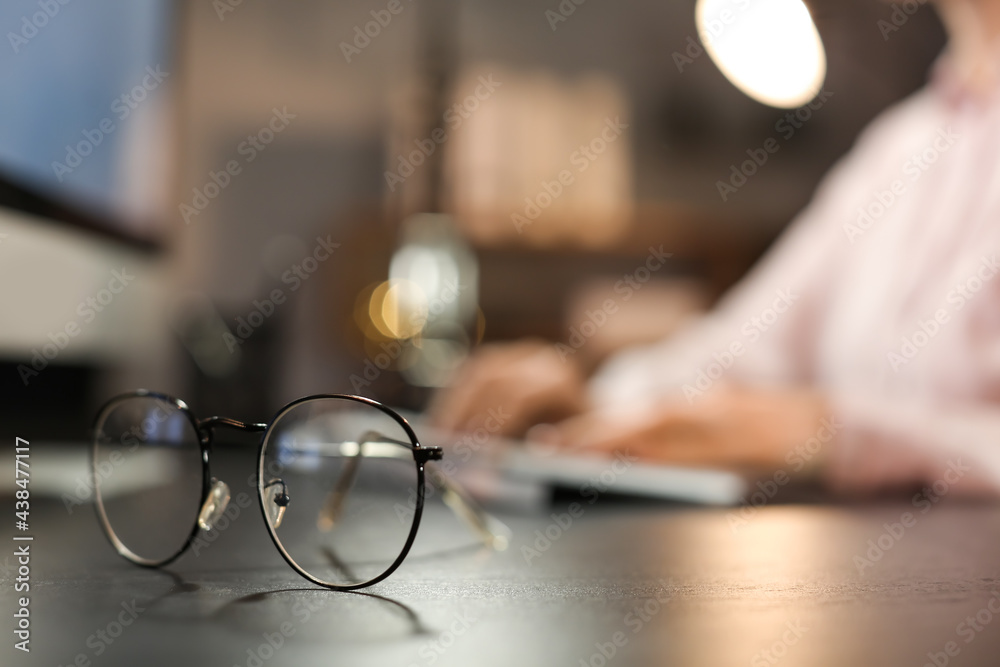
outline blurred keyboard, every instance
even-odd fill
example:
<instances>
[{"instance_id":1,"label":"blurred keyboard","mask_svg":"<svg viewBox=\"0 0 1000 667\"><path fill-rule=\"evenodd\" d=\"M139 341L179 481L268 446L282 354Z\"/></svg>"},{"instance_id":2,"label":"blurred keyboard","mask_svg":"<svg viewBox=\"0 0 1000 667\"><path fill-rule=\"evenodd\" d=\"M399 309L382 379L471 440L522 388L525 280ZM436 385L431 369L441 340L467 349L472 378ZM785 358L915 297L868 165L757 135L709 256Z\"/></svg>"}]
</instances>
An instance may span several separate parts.
<instances>
[{"instance_id":1,"label":"blurred keyboard","mask_svg":"<svg viewBox=\"0 0 1000 667\"><path fill-rule=\"evenodd\" d=\"M444 473L455 476L470 492L484 502L530 504L547 501L554 489L576 490L586 499L604 495L623 495L690 503L722 506L738 504L747 491L747 480L739 474L723 470L662 465L642 462L623 453L611 456L572 453L545 445L495 436L487 438L442 432L427 426L418 413L404 413L422 444L440 446L445 450L445 459L436 466Z\"/></svg>"}]
</instances>

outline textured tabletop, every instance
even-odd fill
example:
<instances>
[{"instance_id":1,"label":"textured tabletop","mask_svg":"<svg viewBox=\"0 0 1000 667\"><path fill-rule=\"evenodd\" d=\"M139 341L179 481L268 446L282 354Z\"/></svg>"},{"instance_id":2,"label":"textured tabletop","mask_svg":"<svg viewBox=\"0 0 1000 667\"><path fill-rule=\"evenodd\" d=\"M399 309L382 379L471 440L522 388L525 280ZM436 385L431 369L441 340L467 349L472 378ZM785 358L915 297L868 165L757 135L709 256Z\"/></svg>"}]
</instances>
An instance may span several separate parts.
<instances>
[{"instance_id":1,"label":"textured tabletop","mask_svg":"<svg viewBox=\"0 0 1000 667\"><path fill-rule=\"evenodd\" d=\"M737 514L730 510L614 502L602 497L594 505L559 503L540 516L504 516L514 530L512 547L501 553L484 551L441 506L431 506L412 554L392 577L362 594L338 593L312 587L285 564L269 541L255 503L166 571L140 569L119 558L103 538L89 505L67 508L54 499L34 503L30 572L31 654L13 650L15 639L7 630L0 653L2 665L210 665L214 666L313 665L708 665L997 665L1000 632L1000 507L982 504L899 502L858 505L773 505ZM9 627L16 604L17 563L9 529L0 556L0 607Z\"/></svg>"}]
</instances>

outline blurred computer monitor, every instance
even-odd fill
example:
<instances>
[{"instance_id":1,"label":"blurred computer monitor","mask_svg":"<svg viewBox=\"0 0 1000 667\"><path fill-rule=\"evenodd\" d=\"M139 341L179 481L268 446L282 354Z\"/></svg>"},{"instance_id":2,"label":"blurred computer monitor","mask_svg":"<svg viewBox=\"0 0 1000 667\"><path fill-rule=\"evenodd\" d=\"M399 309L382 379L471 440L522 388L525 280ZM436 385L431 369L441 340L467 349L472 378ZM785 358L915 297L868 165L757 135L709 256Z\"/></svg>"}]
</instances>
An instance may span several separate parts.
<instances>
[{"instance_id":1,"label":"blurred computer monitor","mask_svg":"<svg viewBox=\"0 0 1000 667\"><path fill-rule=\"evenodd\" d=\"M101 369L146 356L165 327L159 266L173 208L167 202L171 194L174 146L172 113L173 57L178 3L171 0L6 0L0 4L0 89L5 97L0 107L0 332L0 395L7 409L61 382L67 368Z\"/></svg>"},{"instance_id":2,"label":"blurred computer monitor","mask_svg":"<svg viewBox=\"0 0 1000 667\"><path fill-rule=\"evenodd\" d=\"M170 0L98 0L82 3L59 0L9 0L0 4L0 24L6 37L0 51L0 88L6 92L0 115L0 204L86 229L104 232L136 245L150 246L163 238L172 149L169 92L171 88L174 2Z\"/></svg>"}]
</instances>

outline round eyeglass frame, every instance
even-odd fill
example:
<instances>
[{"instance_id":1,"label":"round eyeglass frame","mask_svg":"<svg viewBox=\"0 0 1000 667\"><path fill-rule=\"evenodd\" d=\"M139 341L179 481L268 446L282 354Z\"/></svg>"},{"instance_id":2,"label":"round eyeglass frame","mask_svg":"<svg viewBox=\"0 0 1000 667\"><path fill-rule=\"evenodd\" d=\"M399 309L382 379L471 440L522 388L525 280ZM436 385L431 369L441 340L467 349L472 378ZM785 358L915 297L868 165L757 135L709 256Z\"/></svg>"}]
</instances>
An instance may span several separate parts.
<instances>
[{"instance_id":1,"label":"round eyeglass frame","mask_svg":"<svg viewBox=\"0 0 1000 667\"><path fill-rule=\"evenodd\" d=\"M145 390L138 390L113 397L100 408L93 425L90 452L90 468L94 494L95 511L103 532L118 554L133 564L148 568L160 568L173 562L191 546L200 529L196 516L191 531L182 546L172 555L158 560L143 558L129 549L116 534L109 520L100 491L100 476L97 470L97 457L99 428L107 413L118 404L135 398L150 398L164 402L184 415L198 436L202 467L202 487L199 507L203 506L208 498L212 484L210 459L215 427L222 426L250 432L262 432L257 454L258 461L255 474L259 509L272 542L285 561L301 576L315 584L331 590L346 591L361 589L379 583L395 572L409 553L420 525L425 499L425 462L441 458L441 449L434 447L425 447L420 444L413 430L404 418L388 407L372 399L348 394L315 394L292 401L277 411L267 424L249 424L222 417L214 417L198 420L185 402L166 394ZM283 546L266 514L261 482L263 477L264 453L272 428L281 416L302 403L324 399L353 401L375 408L391 418L403 429L410 441L417 472L416 500L411 527L401 551L387 569L374 578L355 584L333 584L314 576L298 565Z\"/></svg>"}]
</instances>

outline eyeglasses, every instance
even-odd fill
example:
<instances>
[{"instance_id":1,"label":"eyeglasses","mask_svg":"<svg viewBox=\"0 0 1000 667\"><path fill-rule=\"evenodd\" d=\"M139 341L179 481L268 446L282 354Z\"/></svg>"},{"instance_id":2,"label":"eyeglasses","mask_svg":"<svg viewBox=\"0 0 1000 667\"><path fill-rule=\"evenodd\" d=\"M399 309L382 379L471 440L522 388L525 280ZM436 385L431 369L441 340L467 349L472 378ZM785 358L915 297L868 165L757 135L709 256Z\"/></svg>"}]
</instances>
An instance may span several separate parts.
<instances>
[{"instance_id":1,"label":"eyeglasses","mask_svg":"<svg viewBox=\"0 0 1000 667\"><path fill-rule=\"evenodd\" d=\"M453 480L425 466L443 458L441 447L421 446L409 424L394 411L373 400L351 395L313 395L289 403L267 424L241 422L221 416L198 420L183 401L164 395L142 390L111 399L99 412L94 426L91 466L98 519L106 535L121 556L143 567L161 567L175 560L191 546L200 530L209 531L219 522L232 498L228 484L211 476L210 461L214 431L219 427L262 433L255 479L259 504L271 540L289 565L311 582L334 590L353 590L381 582L401 565L416 537L425 503L425 476L442 494L442 499L490 548L506 549L511 531L476 505Z\"/></svg>"}]
</instances>

